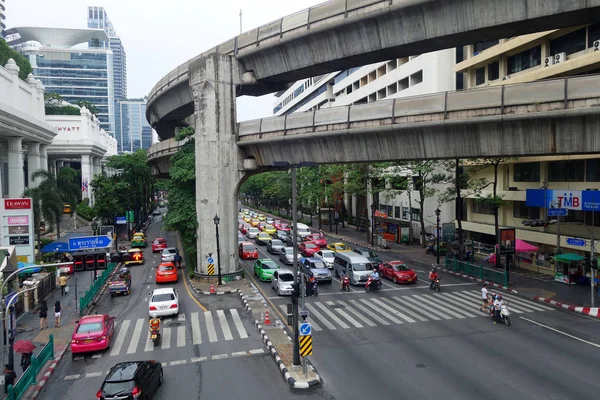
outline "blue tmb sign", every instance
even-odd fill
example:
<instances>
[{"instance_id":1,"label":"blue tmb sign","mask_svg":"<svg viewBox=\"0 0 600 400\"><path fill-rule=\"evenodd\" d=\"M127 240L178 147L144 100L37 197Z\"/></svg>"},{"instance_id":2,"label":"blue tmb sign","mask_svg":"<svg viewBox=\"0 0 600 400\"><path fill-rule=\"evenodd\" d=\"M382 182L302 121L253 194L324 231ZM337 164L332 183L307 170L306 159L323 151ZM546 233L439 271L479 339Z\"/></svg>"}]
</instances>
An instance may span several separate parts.
<instances>
[{"instance_id":1,"label":"blue tmb sign","mask_svg":"<svg viewBox=\"0 0 600 400\"><path fill-rule=\"evenodd\" d=\"M568 214L568 210L564 208L550 208L548 209L547 210L547 216L551 217L560 216L565 216Z\"/></svg>"},{"instance_id":2,"label":"blue tmb sign","mask_svg":"<svg viewBox=\"0 0 600 400\"><path fill-rule=\"evenodd\" d=\"M586 245L586 241L583 239L571 238L567 238L566 240L567 244L574 246L584 247Z\"/></svg>"},{"instance_id":3,"label":"blue tmb sign","mask_svg":"<svg viewBox=\"0 0 600 400\"><path fill-rule=\"evenodd\" d=\"M87 237L69 238L69 249L72 250L95 249L109 247L111 243L111 239L107 236L89 236Z\"/></svg>"}]
</instances>

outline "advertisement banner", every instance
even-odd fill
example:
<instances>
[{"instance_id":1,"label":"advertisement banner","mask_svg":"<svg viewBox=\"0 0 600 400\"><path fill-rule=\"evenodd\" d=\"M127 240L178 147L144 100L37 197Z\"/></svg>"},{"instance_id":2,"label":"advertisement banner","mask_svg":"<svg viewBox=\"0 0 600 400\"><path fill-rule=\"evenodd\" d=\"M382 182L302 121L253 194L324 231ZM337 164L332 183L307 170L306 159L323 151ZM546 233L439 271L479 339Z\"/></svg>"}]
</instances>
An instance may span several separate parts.
<instances>
[{"instance_id":1,"label":"advertisement banner","mask_svg":"<svg viewBox=\"0 0 600 400\"><path fill-rule=\"evenodd\" d=\"M410 239L410 227L401 227L401 242L404 243L409 243Z\"/></svg>"},{"instance_id":2,"label":"advertisement banner","mask_svg":"<svg viewBox=\"0 0 600 400\"><path fill-rule=\"evenodd\" d=\"M586 211L600 211L600 191L584 190L560 190L538 189L526 189L526 205L529 207L536 207Z\"/></svg>"},{"instance_id":3,"label":"advertisement banner","mask_svg":"<svg viewBox=\"0 0 600 400\"><path fill-rule=\"evenodd\" d=\"M455 240L455 233L456 231L454 223L443 223L442 226L442 238L444 242L450 242Z\"/></svg>"},{"instance_id":4,"label":"advertisement banner","mask_svg":"<svg viewBox=\"0 0 600 400\"><path fill-rule=\"evenodd\" d=\"M500 229L500 254L515 254L516 230L514 229Z\"/></svg>"},{"instance_id":5,"label":"advertisement banner","mask_svg":"<svg viewBox=\"0 0 600 400\"><path fill-rule=\"evenodd\" d=\"M29 225L29 216L8 216L7 219L7 224L10 225Z\"/></svg>"},{"instance_id":6,"label":"advertisement banner","mask_svg":"<svg viewBox=\"0 0 600 400\"><path fill-rule=\"evenodd\" d=\"M19 198L17 199L5 199L4 202L4 207L6 210L25 209L31 209L31 199L29 198Z\"/></svg>"},{"instance_id":7,"label":"advertisement banner","mask_svg":"<svg viewBox=\"0 0 600 400\"><path fill-rule=\"evenodd\" d=\"M8 234L11 235L17 235L28 234L29 232L29 226L27 225L23 225L19 226L9 226L8 229Z\"/></svg>"}]
</instances>

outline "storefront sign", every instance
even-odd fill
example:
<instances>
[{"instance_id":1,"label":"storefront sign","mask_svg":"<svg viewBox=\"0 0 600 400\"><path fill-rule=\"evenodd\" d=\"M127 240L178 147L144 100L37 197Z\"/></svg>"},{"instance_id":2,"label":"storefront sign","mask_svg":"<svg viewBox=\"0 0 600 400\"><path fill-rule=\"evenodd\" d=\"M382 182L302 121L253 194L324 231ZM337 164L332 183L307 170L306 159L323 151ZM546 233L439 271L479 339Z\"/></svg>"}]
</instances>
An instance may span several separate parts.
<instances>
[{"instance_id":1,"label":"storefront sign","mask_svg":"<svg viewBox=\"0 0 600 400\"><path fill-rule=\"evenodd\" d=\"M9 237L9 244L12 245L29 245L30 243L29 236L27 235L25 236L15 236Z\"/></svg>"},{"instance_id":2,"label":"storefront sign","mask_svg":"<svg viewBox=\"0 0 600 400\"><path fill-rule=\"evenodd\" d=\"M8 229L8 234L11 235L17 235L28 234L29 232L29 226L27 225L23 225L19 226L9 226Z\"/></svg>"},{"instance_id":3,"label":"storefront sign","mask_svg":"<svg viewBox=\"0 0 600 400\"><path fill-rule=\"evenodd\" d=\"M80 127L72 126L74 127L62 126L56 126L57 131L70 131L68 132L75 131L79 131L80 129Z\"/></svg>"},{"instance_id":4,"label":"storefront sign","mask_svg":"<svg viewBox=\"0 0 600 400\"><path fill-rule=\"evenodd\" d=\"M20 199L5 199L4 202L4 207L6 210L25 209L31 209L31 199L29 198L22 198Z\"/></svg>"},{"instance_id":5,"label":"storefront sign","mask_svg":"<svg viewBox=\"0 0 600 400\"><path fill-rule=\"evenodd\" d=\"M526 194L526 206L531 207L556 208L571 210L594 211L600 211L600 191L584 190L559 190L537 189L527 189Z\"/></svg>"},{"instance_id":6,"label":"storefront sign","mask_svg":"<svg viewBox=\"0 0 600 400\"><path fill-rule=\"evenodd\" d=\"M7 224L10 225L28 225L29 223L29 217L27 216L8 216L7 219Z\"/></svg>"},{"instance_id":7,"label":"storefront sign","mask_svg":"<svg viewBox=\"0 0 600 400\"><path fill-rule=\"evenodd\" d=\"M401 242L404 243L409 243L410 239L410 227L401 227Z\"/></svg>"},{"instance_id":8,"label":"storefront sign","mask_svg":"<svg viewBox=\"0 0 600 400\"><path fill-rule=\"evenodd\" d=\"M383 233L383 238L388 241L395 242L396 240L396 235L393 233Z\"/></svg>"},{"instance_id":9,"label":"storefront sign","mask_svg":"<svg viewBox=\"0 0 600 400\"><path fill-rule=\"evenodd\" d=\"M442 226L442 237L444 242L450 242L455 240L455 231L456 231L454 223L444 223Z\"/></svg>"},{"instance_id":10,"label":"storefront sign","mask_svg":"<svg viewBox=\"0 0 600 400\"><path fill-rule=\"evenodd\" d=\"M516 233L515 229L500 229L500 254L515 254Z\"/></svg>"},{"instance_id":11,"label":"storefront sign","mask_svg":"<svg viewBox=\"0 0 600 400\"><path fill-rule=\"evenodd\" d=\"M16 246L16 254L19 261L30 262L34 261L34 228L33 224L34 220L31 198L10 198L0 202L0 225L1 241L2 245L9 245Z\"/></svg>"},{"instance_id":12,"label":"storefront sign","mask_svg":"<svg viewBox=\"0 0 600 400\"><path fill-rule=\"evenodd\" d=\"M375 217L388 218L388 217L387 213L380 211L376 211L374 212L375 216Z\"/></svg>"}]
</instances>

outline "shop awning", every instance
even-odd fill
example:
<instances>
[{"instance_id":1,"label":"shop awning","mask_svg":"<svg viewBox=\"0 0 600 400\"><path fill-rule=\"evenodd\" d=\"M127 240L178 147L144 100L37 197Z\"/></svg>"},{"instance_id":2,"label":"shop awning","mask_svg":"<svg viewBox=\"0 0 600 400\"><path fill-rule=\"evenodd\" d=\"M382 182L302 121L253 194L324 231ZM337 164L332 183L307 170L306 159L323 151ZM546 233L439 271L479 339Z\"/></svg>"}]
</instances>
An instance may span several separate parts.
<instances>
[{"instance_id":1,"label":"shop awning","mask_svg":"<svg viewBox=\"0 0 600 400\"><path fill-rule=\"evenodd\" d=\"M566 254L561 254L554 257L555 262L556 261L563 262L582 261L586 258L582 256L574 253L564 253Z\"/></svg>"}]
</instances>

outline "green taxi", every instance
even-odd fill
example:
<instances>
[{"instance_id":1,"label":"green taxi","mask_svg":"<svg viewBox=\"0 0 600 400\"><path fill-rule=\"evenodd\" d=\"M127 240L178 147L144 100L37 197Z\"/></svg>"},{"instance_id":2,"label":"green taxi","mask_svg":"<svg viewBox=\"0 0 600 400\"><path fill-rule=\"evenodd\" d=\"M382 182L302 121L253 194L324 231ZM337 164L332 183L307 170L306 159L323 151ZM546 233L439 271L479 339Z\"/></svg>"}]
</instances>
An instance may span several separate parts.
<instances>
[{"instance_id":1,"label":"green taxi","mask_svg":"<svg viewBox=\"0 0 600 400\"><path fill-rule=\"evenodd\" d=\"M132 248L136 248L143 247L143 248L147 247L147 242L146 238L144 234L140 232L134 234L132 238L131 245Z\"/></svg>"},{"instance_id":2,"label":"green taxi","mask_svg":"<svg viewBox=\"0 0 600 400\"><path fill-rule=\"evenodd\" d=\"M274 272L280 268L273 260L269 259L260 259L255 262L254 267L254 272L257 277L262 281L271 281Z\"/></svg>"}]
</instances>

